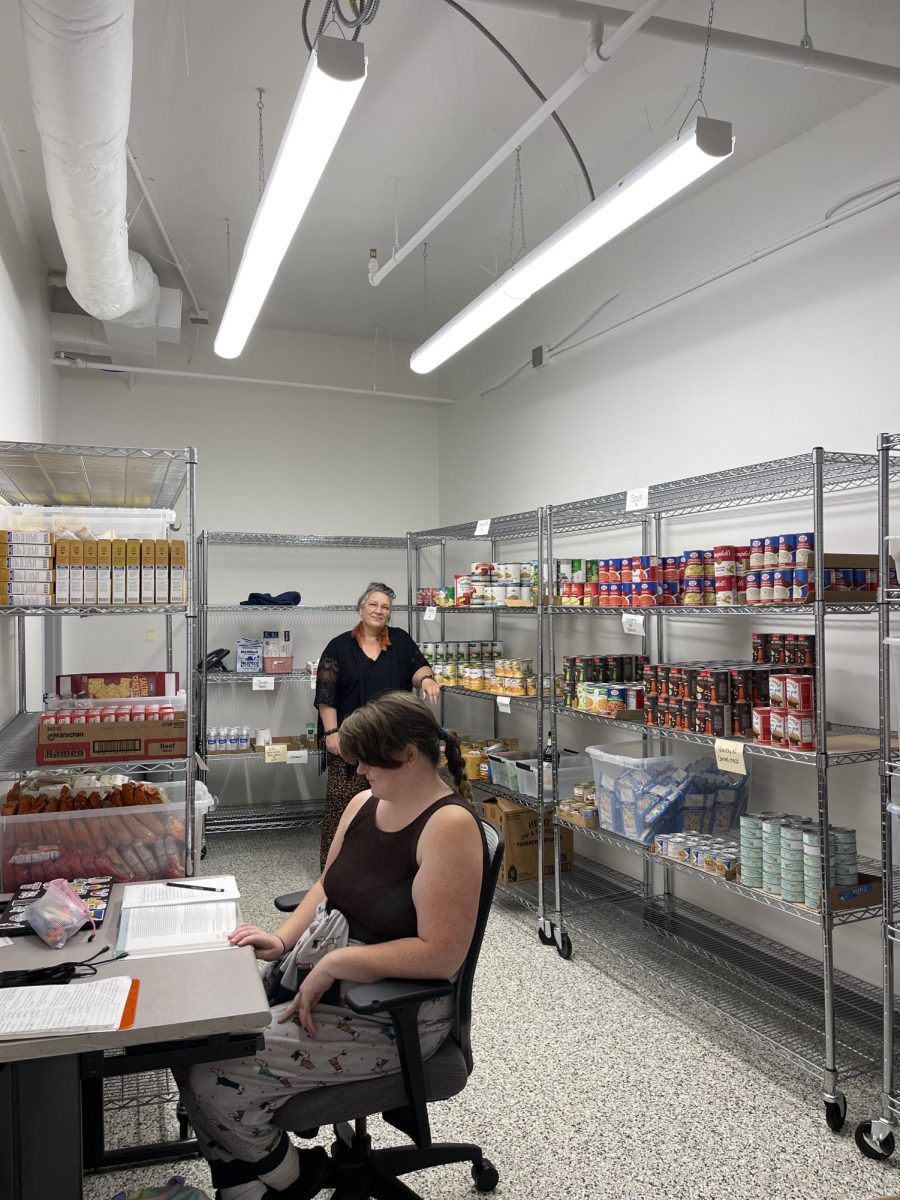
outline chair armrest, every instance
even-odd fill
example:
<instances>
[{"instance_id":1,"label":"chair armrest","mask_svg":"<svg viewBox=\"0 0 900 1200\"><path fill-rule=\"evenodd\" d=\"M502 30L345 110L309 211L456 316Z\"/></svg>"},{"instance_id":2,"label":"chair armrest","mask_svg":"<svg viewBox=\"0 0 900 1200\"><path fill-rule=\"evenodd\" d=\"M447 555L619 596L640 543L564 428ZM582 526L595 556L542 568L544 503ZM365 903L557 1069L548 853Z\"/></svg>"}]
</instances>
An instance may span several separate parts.
<instances>
[{"instance_id":1,"label":"chair armrest","mask_svg":"<svg viewBox=\"0 0 900 1200\"><path fill-rule=\"evenodd\" d=\"M305 898L308 893L308 890L304 890L279 896L274 899L274 905L278 911L287 913L295 911Z\"/></svg>"},{"instance_id":2,"label":"chair armrest","mask_svg":"<svg viewBox=\"0 0 900 1200\"><path fill-rule=\"evenodd\" d=\"M448 980L431 980L388 979L368 984L356 984L345 993L346 1002L352 1010L362 1015L369 1015L413 1006L417 1008L423 1003L451 995L455 986Z\"/></svg>"}]
</instances>

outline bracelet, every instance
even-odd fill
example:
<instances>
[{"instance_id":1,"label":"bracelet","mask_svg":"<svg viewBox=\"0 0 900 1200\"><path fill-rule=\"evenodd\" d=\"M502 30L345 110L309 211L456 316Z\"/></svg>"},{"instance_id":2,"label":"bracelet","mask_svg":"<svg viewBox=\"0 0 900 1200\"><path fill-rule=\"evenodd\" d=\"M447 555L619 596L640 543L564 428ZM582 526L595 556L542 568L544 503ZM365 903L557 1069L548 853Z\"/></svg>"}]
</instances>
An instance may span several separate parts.
<instances>
[{"instance_id":1,"label":"bracelet","mask_svg":"<svg viewBox=\"0 0 900 1200\"><path fill-rule=\"evenodd\" d=\"M336 727L329 730L324 730L323 736L326 737L330 736L339 732L339 727Z\"/></svg>"},{"instance_id":2,"label":"bracelet","mask_svg":"<svg viewBox=\"0 0 900 1200\"><path fill-rule=\"evenodd\" d=\"M427 680L434 680L434 674L430 674L423 677L420 681L419 686Z\"/></svg>"},{"instance_id":3,"label":"bracelet","mask_svg":"<svg viewBox=\"0 0 900 1200\"><path fill-rule=\"evenodd\" d=\"M273 934L273 936L277 937L281 943L282 947L282 955L286 954L287 949L283 939L279 934Z\"/></svg>"}]
</instances>

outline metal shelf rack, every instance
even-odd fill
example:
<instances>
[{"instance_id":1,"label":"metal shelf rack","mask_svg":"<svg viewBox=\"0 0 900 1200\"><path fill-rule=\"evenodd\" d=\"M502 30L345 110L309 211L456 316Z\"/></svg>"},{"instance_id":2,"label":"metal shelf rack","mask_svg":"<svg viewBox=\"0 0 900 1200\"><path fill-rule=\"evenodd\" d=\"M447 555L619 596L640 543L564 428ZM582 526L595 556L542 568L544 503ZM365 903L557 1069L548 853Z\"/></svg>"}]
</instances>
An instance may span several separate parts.
<instances>
[{"instance_id":1,"label":"metal shelf rack","mask_svg":"<svg viewBox=\"0 0 900 1200\"><path fill-rule=\"evenodd\" d=\"M765 959L790 957L793 968L803 972L805 992L810 1000L802 1043L816 1052L802 1051L773 1031L762 1038L774 1048L822 1075L826 1119L831 1129L840 1130L846 1117L846 1100L839 1088L837 1055L840 1051L844 1075L872 1064L872 997L863 983L836 975L833 956L833 927L881 915L881 906L835 914L830 904L831 869L827 854L820 857L823 909L820 913L657 857L650 848L600 829L586 829L553 813L555 824L641 857L641 913L663 913L662 926L653 918L654 931L666 935L665 958L695 958L665 927L673 913L707 944L715 928L713 958L727 945L720 964L733 974L735 947L760 942L747 931L728 924L674 897L674 879L683 873L821 928L822 963L807 959L796 965L793 954L774 944L764 950ZM810 453L648 487L646 507L628 512L624 492L546 508L546 572L552 580L554 537L639 525L643 554L661 551L664 521L788 500L811 499L816 578L823 579L824 496L876 486L879 465L874 455L834 453L817 448ZM656 607L638 610L645 615L643 643L646 654L652 630L656 661L665 662L665 629L669 618L711 622L752 618L761 624L800 618L812 622L816 635L815 673L817 677L816 751L807 753L747 743L744 755L803 765L815 770L820 830L829 829L828 776L832 767L876 760L881 753L873 729L828 724L826 717L825 639L832 618L865 617L883 610L874 603L831 603L819 598L807 605L738 606L729 608ZM712 746L714 738L586 714L563 706L555 695L555 636L560 619L622 616L621 611L552 605L549 609L548 640L552 689L550 714L553 743L557 747L559 719L591 720L648 737ZM713 994L728 993L727 1016L759 1035L759 1014L770 1003L767 978L755 951L744 958L740 983L732 986L733 975L707 979ZM556 911L539 932L544 943L554 944L565 958L572 951L558 890ZM847 1011L865 1009L865 1050L860 1052L853 1038L840 1041L835 1021ZM652 974L665 975L659 955L649 955L645 966ZM558 778L554 768L554 810L559 798ZM812 979L821 995L812 1004ZM662 888L658 891L656 867L661 867ZM698 982L707 972L693 966ZM757 1003L747 1003L753 992L758 992ZM790 984L790 970L779 983ZM900 462L891 473L900 478Z\"/></svg>"},{"instance_id":2,"label":"metal shelf rack","mask_svg":"<svg viewBox=\"0 0 900 1200\"><path fill-rule=\"evenodd\" d=\"M166 670L173 670L173 616L185 616L185 680L190 681L194 650L196 608L193 581L193 555L197 456L194 449L152 449L0 442L0 499L10 506L37 505L77 510L108 507L139 510L170 510L183 498L187 558L186 571L187 603L179 605L1 607L0 618L15 621L17 668L17 711L0 732L0 779L13 780L37 769L35 748L40 714L27 712L27 671L25 633L27 619L126 617L140 615L165 616L166 628ZM186 874L193 874L195 762L192 741L194 700L191 687L186 683L187 757L169 760L144 760L102 764L103 771L181 776L185 779Z\"/></svg>"},{"instance_id":3,"label":"metal shelf rack","mask_svg":"<svg viewBox=\"0 0 900 1200\"><path fill-rule=\"evenodd\" d=\"M198 699L198 745L204 745L210 704L209 689L221 698L227 689L252 684L254 676L232 672L207 672L210 624L220 625L228 615L277 614L282 618L301 619L323 615L327 618L356 612L355 604L246 605L238 603L211 603L210 598L210 552L218 548L255 549L274 553L328 550L406 552L407 537L349 535L283 534L203 530L198 537L198 578L200 598L200 648L196 682ZM254 779L248 774L243 776L247 791L247 803L221 805L207 820L207 831L211 834L306 827L321 820L323 799L260 803L253 800ZM220 776L230 767L252 768L265 763L264 755L254 751L211 755L206 758L204 775L214 771ZM302 684L311 685L314 679L307 670L300 669L286 673L265 675L274 682L273 691ZM318 763L318 754L310 752L307 763ZM407 613L406 605L394 605L394 612Z\"/></svg>"},{"instance_id":4,"label":"metal shelf rack","mask_svg":"<svg viewBox=\"0 0 900 1200\"><path fill-rule=\"evenodd\" d=\"M892 798L894 778L900 778L900 755L892 728L892 686L898 680L890 645L892 612L900 607L900 589L887 586L891 558L888 538L891 531L892 484L900 464L900 434L881 433L877 440L878 478L878 536L880 581L882 585L878 598L879 668L879 759L881 819L881 874L883 887L882 928L882 1087L879 1115L860 1123L855 1130L856 1145L866 1157L881 1160L890 1157L895 1148L895 1131L900 1125L900 1101L895 1068L895 947L900 937L896 902L900 892L894 860L894 824L898 814Z\"/></svg>"}]
</instances>

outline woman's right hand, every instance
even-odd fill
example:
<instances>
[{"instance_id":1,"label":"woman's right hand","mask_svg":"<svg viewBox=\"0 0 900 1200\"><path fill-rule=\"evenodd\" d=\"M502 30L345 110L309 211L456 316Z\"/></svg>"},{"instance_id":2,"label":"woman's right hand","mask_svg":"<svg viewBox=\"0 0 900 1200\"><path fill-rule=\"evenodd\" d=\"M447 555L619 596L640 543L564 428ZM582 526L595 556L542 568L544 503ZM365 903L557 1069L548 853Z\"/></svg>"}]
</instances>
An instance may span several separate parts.
<instances>
[{"instance_id":1,"label":"woman's right hand","mask_svg":"<svg viewBox=\"0 0 900 1200\"><path fill-rule=\"evenodd\" d=\"M339 757L340 751L340 736L338 731L327 736L325 740L326 749L330 753Z\"/></svg>"},{"instance_id":2,"label":"woman's right hand","mask_svg":"<svg viewBox=\"0 0 900 1200\"><path fill-rule=\"evenodd\" d=\"M268 933L247 923L241 923L229 936L229 943L234 946L253 946L256 958L266 961L274 961L281 957L286 949L282 940L278 935Z\"/></svg>"}]
</instances>

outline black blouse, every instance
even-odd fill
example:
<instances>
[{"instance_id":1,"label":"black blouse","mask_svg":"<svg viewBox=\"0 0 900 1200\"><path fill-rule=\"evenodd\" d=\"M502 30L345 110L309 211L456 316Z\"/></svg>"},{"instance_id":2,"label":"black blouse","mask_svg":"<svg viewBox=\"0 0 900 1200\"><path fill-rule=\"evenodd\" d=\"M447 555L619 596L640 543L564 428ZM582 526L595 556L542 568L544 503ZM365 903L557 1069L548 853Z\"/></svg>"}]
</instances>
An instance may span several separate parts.
<instances>
[{"instance_id":1,"label":"black blouse","mask_svg":"<svg viewBox=\"0 0 900 1200\"><path fill-rule=\"evenodd\" d=\"M383 693L394 690L412 691L413 675L429 664L407 631L391 626L388 631L391 644L374 660L369 658L349 631L341 634L330 641L322 653L318 667L315 704L318 709L323 704L336 709L338 726L357 709Z\"/></svg>"}]
</instances>

